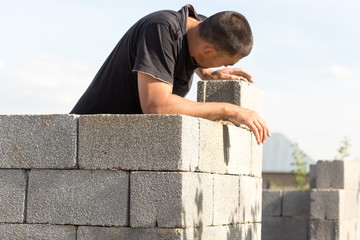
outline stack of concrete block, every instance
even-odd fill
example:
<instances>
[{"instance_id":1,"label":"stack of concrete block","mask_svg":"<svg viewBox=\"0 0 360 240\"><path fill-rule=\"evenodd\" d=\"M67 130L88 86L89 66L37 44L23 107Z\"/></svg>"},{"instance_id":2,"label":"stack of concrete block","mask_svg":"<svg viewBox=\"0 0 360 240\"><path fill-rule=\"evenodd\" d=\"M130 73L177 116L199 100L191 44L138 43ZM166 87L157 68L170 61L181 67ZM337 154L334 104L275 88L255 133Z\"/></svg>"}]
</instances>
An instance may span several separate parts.
<instances>
[{"instance_id":1,"label":"stack of concrete block","mask_svg":"<svg viewBox=\"0 0 360 240\"><path fill-rule=\"evenodd\" d=\"M311 189L311 202L310 206L311 220L309 228L310 234L310 239L360 239L360 165L358 162L346 161L319 161L316 165L312 166L310 170L311 182L313 189Z\"/></svg>"},{"instance_id":2,"label":"stack of concrete block","mask_svg":"<svg viewBox=\"0 0 360 240\"><path fill-rule=\"evenodd\" d=\"M348 161L318 161L316 165L310 165L310 191L295 191L289 190L285 191L277 190L263 190L263 214L262 235L263 239L275 240L284 239L299 239L324 240L333 239L335 240L360 239L360 193L359 189L360 179L360 163Z\"/></svg>"},{"instance_id":3,"label":"stack of concrete block","mask_svg":"<svg viewBox=\"0 0 360 240\"><path fill-rule=\"evenodd\" d=\"M221 124L202 119L179 115L94 115L88 116L66 115L14 115L0 117L0 239L91 239L122 239L126 240L151 239L218 239L261 239L261 196L262 190L261 167L261 149L256 143L249 129Z\"/></svg>"},{"instance_id":4,"label":"stack of concrete block","mask_svg":"<svg viewBox=\"0 0 360 240\"><path fill-rule=\"evenodd\" d=\"M256 112L261 116L263 116L263 110L264 94L263 90L253 86L248 83L243 81L227 80L206 80L200 81L198 83L197 102L222 102L229 103L240 106L244 108L250 109ZM262 145L257 145L255 137L252 133L252 146L253 152L256 152L256 154L252 156L252 167L255 172L254 174L260 176L262 175ZM248 129L248 127L244 125L240 124L242 128Z\"/></svg>"},{"instance_id":5,"label":"stack of concrete block","mask_svg":"<svg viewBox=\"0 0 360 240\"><path fill-rule=\"evenodd\" d=\"M309 216L310 201L309 197L310 195L309 191L276 190L271 190L263 189L263 211L262 238L263 240L300 239L308 239L308 232L307 228Z\"/></svg>"}]
</instances>

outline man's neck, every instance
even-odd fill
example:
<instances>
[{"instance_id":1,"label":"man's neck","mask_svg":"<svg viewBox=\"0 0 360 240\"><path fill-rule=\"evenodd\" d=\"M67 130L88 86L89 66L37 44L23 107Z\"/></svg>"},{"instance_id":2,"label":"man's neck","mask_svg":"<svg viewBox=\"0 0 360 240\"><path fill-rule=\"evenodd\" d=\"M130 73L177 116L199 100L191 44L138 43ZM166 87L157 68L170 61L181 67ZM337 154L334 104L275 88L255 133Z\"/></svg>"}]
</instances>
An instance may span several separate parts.
<instances>
[{"instance_id":1,"label":"man's neck","mask_svg":"<svg viewBox=\"0 0 360 240\"><path fill-rule=\"evenodd\" d=\"M190 17L188 17L187 22L187 34L188 44L190 56L194 56L196 53L196 48L198 48L200 44L200 39L198 26L200 23L200 21Z\"/></svg>"}]
</instances>

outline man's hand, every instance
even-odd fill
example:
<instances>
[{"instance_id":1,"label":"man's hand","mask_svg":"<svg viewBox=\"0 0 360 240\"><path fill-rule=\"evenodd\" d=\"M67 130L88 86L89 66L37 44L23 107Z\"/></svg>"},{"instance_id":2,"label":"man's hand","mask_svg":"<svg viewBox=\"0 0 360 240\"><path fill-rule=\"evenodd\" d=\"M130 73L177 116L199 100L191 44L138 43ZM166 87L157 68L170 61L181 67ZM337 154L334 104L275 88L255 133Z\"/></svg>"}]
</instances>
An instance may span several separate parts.
<instances>
[{"instance_id":1,"label":"man's hand","mask_svg":"<svg viewBox=\"0 0 360 240\"><path fill-rule=\"evenodd\" d=\"M230 111L230 115L229 120L230 120L237 123L244 124L250 128L250 129L253 133L254 134L258 144L263 143L265 142L266 138L271 136L270 131L266 123L256 112L249 109L244 108L233 105L231 106L237 109L233 110L235 111Z\"/></svg>"},{"instance_id":2,"label":"man's hand","mask_svg":"<svg viewBox=\"0 0 360 240\"><path fill-rule=\"evenodd\" d=\"M196 72L202 80L241 80L246 82L253 83L252 76L241 68L225 68L217 70L214 71L210 69L206 69L198 68Z\"/></svg>"}]
</instances>

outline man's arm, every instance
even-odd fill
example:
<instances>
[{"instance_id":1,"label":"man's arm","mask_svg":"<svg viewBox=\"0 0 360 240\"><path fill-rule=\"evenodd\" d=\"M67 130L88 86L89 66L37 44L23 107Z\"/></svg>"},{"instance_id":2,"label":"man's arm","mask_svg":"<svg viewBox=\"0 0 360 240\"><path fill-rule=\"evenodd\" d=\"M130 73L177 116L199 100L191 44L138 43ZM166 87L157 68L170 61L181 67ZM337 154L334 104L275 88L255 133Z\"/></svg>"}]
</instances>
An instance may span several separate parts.
<instances>
[{"instance_id":1,"label":"man's arm","mask_svg":"<svg viewBox=\"0 0 360 240\"><path fill-rule=\"evenodd\" d=\"M247 82L253 83L252 76L241 68L225 68L214 71L209 68L206 69L202 68L197 68L196 71L197 75L203 80L241 80Z\"/></svg>"},{"instance_id":2,"label":"man's arm","mask_svg":"<svg viewBox=\"0 0 360 240\"><path fill-rule=\"evenodd\" d=\"M270 136L270 132L264 120L255 112L251 110L243 108L239 106L227 103L209 102L202 103L198 102L194 102L173 94L172 93L172 86L166 83L154 78L150 75L138 72L138 87L141 107L144 114L181 114L213 120L228 119L234 122L247 125L253 132L258 143L264 143L266 138Z\"/></svg>"}]
</instances>

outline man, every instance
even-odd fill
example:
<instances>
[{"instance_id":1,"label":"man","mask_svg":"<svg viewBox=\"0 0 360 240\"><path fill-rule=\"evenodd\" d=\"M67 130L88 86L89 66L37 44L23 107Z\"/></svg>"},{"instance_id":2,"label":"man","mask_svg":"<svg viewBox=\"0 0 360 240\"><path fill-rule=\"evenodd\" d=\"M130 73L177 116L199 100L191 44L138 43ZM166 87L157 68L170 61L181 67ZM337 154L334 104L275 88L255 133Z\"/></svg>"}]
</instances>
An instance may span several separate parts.
<instances>
[{"instance_id":1,"label":"man","mask_svg":"<svg viewBox=\"0 0 360 240\"><path fill-rule=\"evenodd\" d=\"M209 79L246 80L252 82L251 76L241 69L229 68L213 71L209 68L232 65L250 53L252 46L252 35L250 27L247 21L241 14L234 12L222 12L207 18L197 15L192 5L187 5L178 12L172 11L161 11L153 13L141 19L124 35L97 74L89 87L71 112L75 114L96 114L100 113L121 114L182 114L214 120L227 119L237 123L246 124L253 132L259 145L271 134L265 122L256 112L231 104L225 103L200 103L191 101L184 98L190 89L194 71L203 79Z\"/></svg>"}]
</instances>

